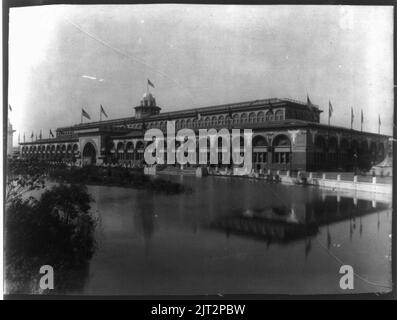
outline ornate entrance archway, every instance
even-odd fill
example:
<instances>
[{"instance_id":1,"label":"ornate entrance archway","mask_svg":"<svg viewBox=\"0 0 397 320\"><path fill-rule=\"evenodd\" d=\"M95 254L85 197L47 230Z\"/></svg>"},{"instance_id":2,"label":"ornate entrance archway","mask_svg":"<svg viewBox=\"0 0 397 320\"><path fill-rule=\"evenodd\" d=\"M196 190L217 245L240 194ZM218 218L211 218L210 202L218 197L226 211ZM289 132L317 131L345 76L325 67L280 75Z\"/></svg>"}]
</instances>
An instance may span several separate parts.
<instances>
[{"instance_id":1,"label":"ornate entrance archway","mask_svg":"<svg viewBox=\"0 0 397 320\"><path fill-rule=\"evenodd\" d=\"M94 145L90 142L87 142L84 147L83 152L82 162L83 166L88 165L95 165L96 163L96 149Z\"/></svg>"}]
</instances>

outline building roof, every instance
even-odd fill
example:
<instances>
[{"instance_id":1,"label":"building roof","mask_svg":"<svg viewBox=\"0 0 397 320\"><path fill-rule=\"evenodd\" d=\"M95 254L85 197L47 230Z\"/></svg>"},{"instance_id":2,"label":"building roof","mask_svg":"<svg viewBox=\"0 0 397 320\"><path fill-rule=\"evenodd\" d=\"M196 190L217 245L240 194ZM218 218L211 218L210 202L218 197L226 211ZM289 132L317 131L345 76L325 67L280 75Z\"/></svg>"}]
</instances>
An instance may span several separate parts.
<instances>
[{"instance_id":1,"label":"building roof","mask_svg":"<svg viewBox=\"0 0 397 320\"><path fill-rule=\"evenodd\" d=\"M282 99L276 98L272 98L268 99L265 99L218 105L203 107L182 110L165 112L155 115L149 116L143 119L137 119L134 117L128 117L102 121L98 121L81 124L76 124L72 126L61 127L56 130L74 130L84 128L90 128L100 126L105 126L118 124L135 122L139 123L146 121L168 120L171 118L176 118L190 116L195 116L199 114L202 116L210 115L218 113L241 112L247 111L244 109L250 108L250 110L260 109L266 107L279 107L287 104L301 109L305 109L309 108L307 103L287 98ZM319 113L323 112L315 104L313 107L313 111Z\"/></svg>"}]
</instances>

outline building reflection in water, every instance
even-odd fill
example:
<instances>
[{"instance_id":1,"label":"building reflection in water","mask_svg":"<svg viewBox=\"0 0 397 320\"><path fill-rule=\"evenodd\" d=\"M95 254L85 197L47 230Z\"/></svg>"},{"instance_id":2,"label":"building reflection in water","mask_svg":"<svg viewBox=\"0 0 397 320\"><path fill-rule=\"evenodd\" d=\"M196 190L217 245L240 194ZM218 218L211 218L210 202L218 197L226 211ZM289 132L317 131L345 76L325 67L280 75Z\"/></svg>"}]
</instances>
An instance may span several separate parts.
<instances>
[{"instance_id":1,"label":"building reflection in water","mask_svg":"<svg viewBox=\"0 0 397 320\"><path fill-rule=\"evenodd\" d=\"M138 232L142 234L144 242L146 255L150 250L150 243L154 233L155 225L154 199L154 195L152 191L146 191L145 196L140 197L139 195L136 199L138 208L137 213L137 220L136 218L137 223L136 227Z\"/></svg>"},{"instance_id":2,"label":"building reflection in water","mask_svg":"<svg viewBox=\"0 0 397 320\"><path fill-rule=\"evenodd\" d=\"M309 254L312 245L311 238L317 235L321 227L326 227L327 237L327 246L329 250L332 245L332 235L330 231L329 225L338 222L350 220L349 234L351 241L356 228L356 219L359 219L359 235L363 234L362 216L378 212L378 229L380 225L379 212L391 207L388 203L382 203L354 198L344 197L339 195L324 195L318 199L309 203L293 204L288 207L276 207L256 209L248 209L241 212L232 212L231 214L223 216L211 222L209 227L216 230L221 230L225 232L228 237L231 234L253 238L264 241L269 245L273 243L287 244L299 240L305 240L305 256Z\"/></svg>"}]
</instances>

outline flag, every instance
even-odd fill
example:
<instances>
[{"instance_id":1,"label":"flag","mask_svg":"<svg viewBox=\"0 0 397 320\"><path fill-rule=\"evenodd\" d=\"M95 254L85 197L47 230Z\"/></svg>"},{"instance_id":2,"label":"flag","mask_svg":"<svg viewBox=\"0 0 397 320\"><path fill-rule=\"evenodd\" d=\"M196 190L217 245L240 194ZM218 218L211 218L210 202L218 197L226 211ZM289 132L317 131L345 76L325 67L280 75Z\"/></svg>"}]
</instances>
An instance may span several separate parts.
<instances>
[{"instance_id":1,"label":"flag","mask_svg":"<svg viewBox=\"0 0 397 320\"><path fill-rule=\"evenodd\" d=\"M364 117L362 109L361 111L361 123L362 125L364 121Z\"/></svg>"},{"instance_id":2,"label":"flag","mask_svg":"<svg viewBox=\"0 0 397 320\"><path fill-rule=\"evenodd\" d=\"M152 87L155 88L154 84L148 79L147 80L147 84Z\"/></svg>"},{"instance_id":3,"label":"flag","mask_svg":"<svg viewBox=\"0 0 397 320\"><path fill-rule=\"evenodd\" d=\"M34 134L32 130L31 138L35 137L34 136Z\"/></svg>"},{"instance_id":4,"label":"flag","mask_svg":"<svg viewBox=\"0 0 397 320\"><path fill-rule=\"evenodd\" d=\"M101 114L103 114L107 119L108 117L108 116L105 111L102 105L100 105L100 110Z\"/></svg>"},{"instance_id":5,"label":"flag","mask_svg":"<svg viewBox=\"0 0 397 320\"><path fill-rule=\"evenodd\" d=\"M39 139L42 139L42 130L40 130Z\"/></svg>"},{"instance_id":6,"label":"flag","mask_svg":"<svg viewBox=\"0 0 397 320\"><path fill-rule=\"evenodd\" d=\"M308 95L307 96L307 106L311 109L315 108L314 107L314 106L311 101Z\"/></svg>"},{"instance_id":7,"label":"flag","mask_svg":"<svg viewBox=\"0 0 397 320\"><path fill-rule=\"evenodd\" d=\"M352 106L351 108L351 127L353 126L354 118L354 114Z\"/></svg>"},{"instance_id":8,"label":"flag","mask_svg":"<svg viewBox=\"0 0 397 320\"><path fill-rule=\"evenodd\" d=\"M50 129L49 133L52 138L54 138L54 135L51 129Z\"/></svg>"},{"instance_id":9,"label":"flag","mask_svg":"<svg viewBox=\"0 0 397 320\"><path fill-rule=\"evenodd\" d=\"M10 104L7 106L9 107L9 111L12 111L12 108Z\"/></svg>"},{"instance_id":10,"label":"flag","mask_svg":"<svg viewBox=\"0 0 397 320\"><path fill-rule=\"evenodd\" d=\"M333 107L331 103L331 101L329 101L329 117L331 117L333 112Z\"/></svg>"},{"instance_id":11,"label":"flag","mask_svg":"<svg viewBox=\"0 0 397 320\"><path fill-rule=\"evenodd\" d=\"M91 119L89 114L83 109L82 110L82 116L88 118L86 119Z\"/></svg>"},{"instance_id":12,"label":"flag","mask_svg":"<svg viewBox=\"0 0 397 320\"><path fill-rule=\"evenodd\" d=\"M23 136L23 140L25 143L25 132Z\"/></svg>"},{"instance_id":13,"label":"flag","mask_svg":"<svg viewBox=\"0 0 397 320\"><path fill-rule=\"evenodd\" d=\"M381 125L381 121L380 114L378 114L378 125L380 126Z\"/></svg>"}]
</instances>

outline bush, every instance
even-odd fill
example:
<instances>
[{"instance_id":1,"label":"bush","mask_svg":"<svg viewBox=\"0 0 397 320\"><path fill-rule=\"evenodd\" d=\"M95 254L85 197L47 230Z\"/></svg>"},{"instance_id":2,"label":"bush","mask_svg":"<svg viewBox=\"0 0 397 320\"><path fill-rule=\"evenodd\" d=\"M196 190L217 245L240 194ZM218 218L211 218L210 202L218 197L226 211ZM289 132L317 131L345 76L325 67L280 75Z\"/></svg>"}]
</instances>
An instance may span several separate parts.
<instances>
[{"instance_id":1,"label":"bush","mask_svg":"<svg viewBox=\"0 0 397 320\"><path fill-rule=\"evenodd\" d=\"M54 268L55 278L55 285L57 292L71 290L70 286L77 283L69 280L72 273L75 277L86 275L87 263L94 253L95 247L94 233L96 224L95 220L89 211L91 198L87 192L86 187L73 185L69 186L60 185L44 192L38 200L30 198L24 201L20 196L12 200L6 210L5 227L6 253L5 251L7 293L32 293L39 292L38 283L40 277L39 270L42 265L50 265ZM77 281L81 286L83 281Z\"/></svg>"}]
</instances>

